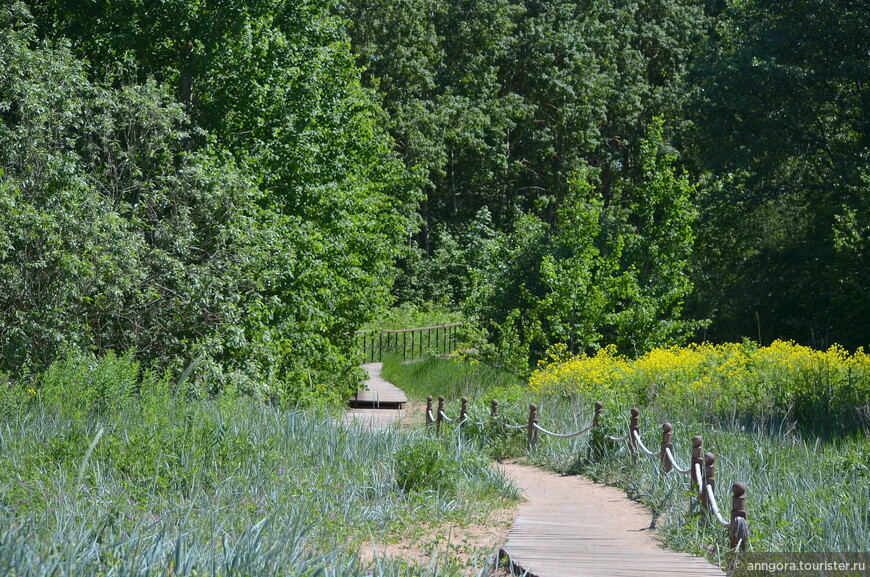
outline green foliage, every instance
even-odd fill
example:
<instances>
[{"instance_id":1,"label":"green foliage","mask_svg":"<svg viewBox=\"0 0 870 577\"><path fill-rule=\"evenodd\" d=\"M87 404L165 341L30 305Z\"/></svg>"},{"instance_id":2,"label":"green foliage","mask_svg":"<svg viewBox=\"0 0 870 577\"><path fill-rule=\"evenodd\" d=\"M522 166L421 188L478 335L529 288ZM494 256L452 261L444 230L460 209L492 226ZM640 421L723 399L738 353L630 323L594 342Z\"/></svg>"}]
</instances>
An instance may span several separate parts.
<instances>
[{"instance_id":1,"label":"green foliage","mask_svg":"<svg viewBox=\"0 0 870 577\"><path fill-rule=\"evenodd\" d=\"M141 359L180 369L196 360L195 394L211 394L227 386L288 403L341 400L359 381L352 333L388 304L394 263L410 225L411 188L379 125L380 111L360 82L341 24L327 2L219 3L96 3L84 8L76 2L56 1L32 4L33 19L22 2L3 9L0 48L0 167L0 263L2 298L0 325L0 367L18 375L47 366L62 347L102 352L134 350Z\"/></svg>"},{"instance_id":2,"label":"green foliage","mask_svg":"<svg viewBox=\"0 0 870 577\"><path fill-rule=\"evenodd\" d=\"M687 94L681 83L693 45L703 36L704 15L694 1L642 2L551 2L488 0L472 4L354 0L342 3L341 12L352 22L350 34L360 64L367 69L363 81L377 90L389 116L388 127L407 166L418 173L426 198L419 207L422 226L416 242L401 261L403 273L395 293L400 300L464 302L489 275L512 275L506 271L494 272L493 256L499 261L525 257L505 247L502 235L520 234L513 245L521 252L528 242L537 243L532 218L544 223L543 235L557 234L562 211L581 211L593 199L607 212L615 202L629 212L633 200L615 198L626 191L625 182L638 183L644 178L640 160L643 129L654 115L675 111ZM577 341L577 349L594 340L594 330L544 311L529 314L549 318L554 326L523 330L518 340L535 350L556 333ZM538 271L538 256L528 255L535 266L525 274L554 277L565 267L576 277L589 277L598 264L583 262L579 252L562 264L563 252L545 249L551 255L547 273ZM514 336L504 323L507 313L516 308L525 316L530 304L505 305L491 323L491 339L503 351ZM648 310L620 321L648 334L663 331L646 327L659 321L656 299L639 293ZM534 298L547 298L525 277L504 300L523 299L519 286L525 281ZM546 309L562 308L570 288L554 290ZM578 173L591 185L594 193L578 199L574 191ZM643 348L649 338L637 337L631 345ZM518 271L521 265L508 263L508 268ZM633 217L621 213L618 222ZM601 279L586 278L593 285Z\"/></svg>"},{"instance_id":3,"label":"green foliage","mask_svg":"<svg viewBox=\"0 0 870 577\"><path fill-rule=\"evenodd\" d=\"M66 417L74 419L93 419L116 413L135 401L140 385L140 367L130 352L118 358L112 350L99 359L92 356L72 351L60 355L40 376L36 385L41 402L57 411L71 411ZM145 389L152 389L154 385L150 378L144 383Z\"/></svg>"},{"instance_id":4,"label":"green foliage","mask_svg":"<svg viewBox=\"0 0 870 577\"><path fill-rule=\"evenodd\" d=\"M369 330L400 330L410 328L419 328L464 322L465 320L461 313L430 302L419 304L405 302L388 309L376 319L366 324L362 329Z\"/></svg>"},{"instance_id":5,"label":"green foliage","mask_svg":"<svg viewBox=\"0 0 870 577\"><path fill-rule=\"evenodd\" d=\"M870 153L870 102L867 96L865 71L870 63L867 48L868 13L860 3L801 0L779 7L755 0L729 3L717 19L717 34L696 64L692 82L702 88L687 114L698 127L690 152L699 165L710 173L701 201L701 223L694 277L699 290L690 307L697 314L711 317L714 321L707 336L720 341L749 336L766 344L776 339L792 339L822 348L837 342L853 350L870 342L865 324L855 321L870 315L866 287L870 285L870 271L866 258L866 243L856 238L867 225L867 164Z\"/></svg>"},{"instance_id":6,"label":"green foliage","mask_svg":"<svg viewBox=\"0 0 870 577\"><path fill-rule=\"evenodd\" d=\"M524 383L513 374L466 356L447 358L428 356L417 362L403 363L399 357L389 356L384 361L382 372L383 377L400 387L414 401L424 401L428 395L434 398L441 396L454 401L464 396L487 403L493 391L519 388Z\"/></svg>"},{"instance_id":7,"label":"green foliage","mask_svg":"<svg viewBox=\"0 0 870 577\"><path fill-rule=\"evenodd\" d=\"M250 223L256 195L250 183L228 161L207 147L195 152L185 151L188 135L182 110L153 82L112 88L86 80L82 63L72 58L67 47L34 40L34 28L22 17L1 22L5 30L0 41L0 58L6 63L1 74L0 160L4 168L0 180L0 282L2 303L0 317L0 366L17 375L46 366L62 347L107 351L135 349L141 357L167 361L200 353L218 355L241 321L240 299L250 287L246 268L253 239Z\"/></svg>"},{"instance_id":8,"label":"green foliage","mask_svg":"<svg viewBox=\"0 0 870 577\"><path fill-rule=\"evenodd\" d=\"M628 353L637 354L655 346L681 341L695 324L681 320L682 300L692 287L687 270L693 239L693 188L686 176L677 176L674 155L665 150L663 121L656 119L641 146L642 177L636 183L622 182L619 194L607 203L585 174L573 179L571 193L556 210L553 227L530 214L519 219L512 234L503 236L497 248L491 252L471 303L471 314L486 319L499 356L522 374L555 343L566 343L569 353L592 351L611 343Z\"/></svg>"},{"instance_id":9,"label":"green foliage","mask_svg":"<svg viewBox=\"0 0 870 577\"><path fill-rule=\"evenodd\" d=\"M450 458L441 442L433 439L418 439L409 444L402 452L397 454L395 464L397 484L406 492L419 492L430 491L443 494L449 494L453 492L456 481L456 463Z\"/></svg>"}]
</instances>

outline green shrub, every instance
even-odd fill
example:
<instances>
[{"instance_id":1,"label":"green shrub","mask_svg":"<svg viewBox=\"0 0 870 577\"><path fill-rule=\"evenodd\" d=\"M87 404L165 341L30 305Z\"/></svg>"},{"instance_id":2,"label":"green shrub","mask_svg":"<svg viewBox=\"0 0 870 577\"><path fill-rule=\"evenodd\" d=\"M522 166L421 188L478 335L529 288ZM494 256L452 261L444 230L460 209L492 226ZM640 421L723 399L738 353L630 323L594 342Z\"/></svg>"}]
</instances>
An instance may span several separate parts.
<instances>
[{"instance_id":1,"label":"green shrub","mask_svg":"<svg viewBox=\"0 0 870 577\"><path fill-rule=\"evenodd\" d=\"M439 441L431 439L416 439L406 449L397 455L395 465L397 484L408 493L414 492L433 491L440 493L452 492L455 488L456 481L455 464Z\"/></svg>"},{"instance_id":2,"label":"green shrub","mask_svg":"<svg viewBox=\"0 0 870 577\"><path fill-rule=\"evenodd\" d=\"M117 412L129 405L130 401L137 392L140 376L140 366L130 351L120 356L111 351L98 359L92 354L71 350L64 353L48 367L38 380L41 397L47 405L58 410L65 411L72 416L91 416Z\"/></svg>"}]
</instances>

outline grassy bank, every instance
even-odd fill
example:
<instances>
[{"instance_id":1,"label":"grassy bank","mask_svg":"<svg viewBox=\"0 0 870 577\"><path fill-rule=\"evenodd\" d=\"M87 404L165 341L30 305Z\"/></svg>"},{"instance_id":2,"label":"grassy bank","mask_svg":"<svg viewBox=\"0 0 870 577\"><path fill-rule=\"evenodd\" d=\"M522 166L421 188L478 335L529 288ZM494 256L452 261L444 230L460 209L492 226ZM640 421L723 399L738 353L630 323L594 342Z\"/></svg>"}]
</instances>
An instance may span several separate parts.
<instances>
[{"instance_id":1,"label":"grassy bank","mask_svg":"<svg viewBox=\"0 0 870 577\"><path fill-rule=\"evenodd\" d=\"M736 481L746 482L752 550L758 551L868 551L870 527L870 438L865 431L855 427L855 419L832 420L831 429L814 435L813 428L794 420L795 411L775 411L776 405L757 404L758 414L747 411L702 411L693 401L677 402L641 402L641 432L646 445L655 451L661 438L661 422L673 422L675 453L683 466L688 464L692 436L703 436L705 450L717 454L717 498L726 514L730 507L730 485ZM410 387L418 398L426 394L442 394L449 398L447 414L457 416L459 395L470 397L473 420L486 420L491 397L501 400L500 414L503 421L518 424L527 420L529 402L537 403L539 423L545 428L561 433L577 431L591 422L594 399L606 402L601 431L621 437L628 428L628 408L640 399L623 394L606 395L608 391L649 391L651 382L673 393L685 373L671 369L674 380L665 380L665 371L653 372L649 382L642 381L635 370L629 380L617 378L607 371L607 387L595 387L590 395L580 387L540 386L540 378L534 388L502 380L467 360L430 359L425 362L389 369L397 385ZM659 533L670 547L708 556L719 562L728 546L727 533L696 507L689 492L687 475L663 474L657 459L631 457L623 444L612 444L600 458L589 458L589 434L568 441L541 436L537 450L528 457L535 463L563 472L581 473L623 488L652 508ZM509 431L492 427L467 427L466 437L477 436L490 451L517 455L525 453L525 430ZM832 378L840 369L809 362L801 374L800 366L784 363L780 368L799 383L814 383L813 376L830 375L822 384L845 382L851 395L860 383L857 370L845 368L842 381ZM777 390L770 374L753 375L747 370L742 385L758 379L769 383L767 391ZM592 359L597 367L581 367L590 374L602 366L602 358ZM713 390L705 391L705 404L716 400ZM557 375L558 363L541 369ZM782 393L798 389L791 379ZM836 399L837 390L829 385L830 399ZM845 424L851 424L851 432L842 432Z\"/></svg>"},{"instance_id":2,"label":"grassy bank","mask_svg":"<svg viewBox=\"0 0 870 577\"><path fill-rule=\"evenodd\" d=\"M229 395L210 400L189 399L174 393L178 383L143 371L128 358L109 357L100 361L79 358L56 367L52 376L35 382L29 390L0 388L3 424L0 433L0 574L22 576L61 575L310 575L448 575L462 569L446 558L431 566L417 566L398 559L363 563L357 555L361 542L386 543L448 523L485 522L491 510L510 502L517 492L471 446L458 451L404 432L373 433L341 427L325 412L279 410ZM419 463L426 464L450 483L414 476Z\"/></svg>"}]
</instances>

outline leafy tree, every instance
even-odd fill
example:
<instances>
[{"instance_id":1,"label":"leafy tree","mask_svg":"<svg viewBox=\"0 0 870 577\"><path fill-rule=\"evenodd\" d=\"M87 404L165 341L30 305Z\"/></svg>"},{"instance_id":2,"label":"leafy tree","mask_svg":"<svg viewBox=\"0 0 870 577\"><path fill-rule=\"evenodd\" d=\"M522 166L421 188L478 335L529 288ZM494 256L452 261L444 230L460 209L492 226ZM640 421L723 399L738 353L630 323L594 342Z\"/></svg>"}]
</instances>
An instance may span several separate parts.
<instances>
[{"instance_id":1,"label":"leafy tree","mask_svg":"<svg viewBox=\"0 0 870 577\"><path fill-rule=\"evenodd\" d=\"M420 254L406 257L400 298L424 298L438 289L441 267L426 264L428 259L440 260L444 241L461 237L483 208L491 214L493 230L508 232L522 226L523 214L539 216L553 227L561 205L571 199L571 178L583 171L601 192L605 206L619 202L611 198L620 182L640 180L639 146L645 126L654 115L678 109L688 93L682 83L692 50L702 38L706 21L701 5L692 0L614 2L606 0L565 1L491 0L469 2L353 0L342 3L341 13L351 22L351 39L360 64L365 67L364 82L376 89L389 116L388 127L407 166L421 175L420 188L427 195L420 208L421 231L417 239ZM465 294L452 293L457 303Z\"/></svg>"},{"instance_id":2,"label":"leafy tree","mask_svg":"<svg viewBox=\"0 0 870 577\"><path fill-rule=\"evenodd\" d=\"M748 335L767 341L786 337L823 347L836 341L853 348L870 342L863 320L870 312L866 289L870 282L866 263L859 256L867 242L858 240L867 222L866 177L870 147L870 101L867 79L869 15L863 2L802 0L779 6L754 1L729 3L718 19L717 30L696 69L694 80L703 90L703 97L691 107L698 130L695 155L711 176L703 194L696 281L699 289L692 310L715 319L708 337L727 339Z\"/></svg>"},{"instance_id":3,"label":"leafy tree","mask_svg":"<svg viewBox=\"0 0 870 577\"><path fill-rule=\"evenodd\" d=\"M360 74L351 55L341 20L330 13L331 4L321 0L290 1L278 0L236 2L179 0L171 3L146 0L129 3L95 0L82 9L79 1L57 0L36 5L43 35L70 37L73 50L91 63L91 72L97 76L121 61L128 61L140 80L150 77L175 88L176 98L188 114L191 131L186 146L195 151L204 144L198 130L213 135L214 146L231 157L259 187L258 209L252 225L259 235L250 279L254 287L248 294L241 348L232 353L265 375L271 391L294 398L342 394L356 384L357 376L351 333L389 302L394 262L409 231L413 196L400 163L393 157L391 140L379 127L380 111L359 83Z\"/></svg>"},{"instance_id":4,"label":"leafy tree","mask_svg":"<svg viewBox=\"0 0 870 577\"><path fill-rule=\"evenodd\" d=\"M101 352L133 349L146 358L166 361L205 354L220 361L223 348L234 341L243 319L243 296L251 291L249 263L254 239L251 226L257 192L253 184L235 169L232 161L204 145L198 152L186 152L185 116L180 106L153 82L124 84L119 89L88 81L83 63L72 56L66 43L38 42L27 12L19 4L0 13L0 171L0 369L17 375L46 366L61 348L74 347Z\"/></svg>"},{"instance_id":5,"label":"leafy tree","mask_svg":"<svg viewBox=\"0 0 870 577\"><path fill-rule=\"evenodd\" d=\"M681 320L683 298L692 290L687 268L693 242L694 208L691 201L695 190L685 175L677 176L674 166L675 156L665 148L663 122L656 118L640 147L644 178L639 183L622 182L608 204L600 190L583 173L571 180L571 194L558 208L554 227L541 218L526 214L512 233L502 235L487 259L489 265L480 276L470 312L487 320L493 341L519 373L528 369L529 363L557 343L564 343L570 353L587 353L611 343L630 355L684 340L696 323Z\"/></svg>"}]
</instances>

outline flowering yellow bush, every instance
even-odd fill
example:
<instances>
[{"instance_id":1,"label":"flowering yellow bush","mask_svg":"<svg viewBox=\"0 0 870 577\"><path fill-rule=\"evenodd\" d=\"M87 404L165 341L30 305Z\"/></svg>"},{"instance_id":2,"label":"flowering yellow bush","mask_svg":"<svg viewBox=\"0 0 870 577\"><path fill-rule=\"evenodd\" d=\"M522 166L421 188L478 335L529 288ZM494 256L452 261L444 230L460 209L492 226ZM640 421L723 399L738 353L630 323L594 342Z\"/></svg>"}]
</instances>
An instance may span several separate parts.
<instances>
[{"instance_id":1,"label":"flowering yellow bush","mask_svg":"<svg viewBox=\"0 0 870 577\"><path fill-rule=\"evenodd\" d=\"M552 362L542 364L530 377L529 385L534 391L579 394L593 397L620 396L625 393L626 380L631 376L631 363L624 357L617 353L616 347L612 345L599 350L594 356L572 356L564 353L564 345L558 345L548 354Z\"/></svg>"},{"instance_id":2,"label":"flowering yellow bush","mask_svg":"<svg viewBox=\"0 0 870 577\"><path fill-rule=\"evenodd\" d=\"M543 362L530 378L529 387L538 392L580 396L609 402L664 406L672 408L692 408L714 414L762 417L773 414L790 414L803 420L852 418L865 426L870 426L870 356L860 349L852 355L837 345L825 351L816 350L790 342L777 341L766 347L759 347L751 343L705 344L655 349L635 360L616 354L615 348L607 347L592 355L573 356L565 354L564 347L556 347L548 362Z\"/></svg>"}]
</instances>

